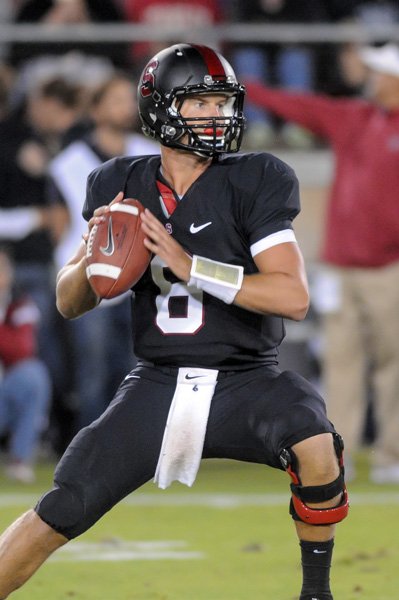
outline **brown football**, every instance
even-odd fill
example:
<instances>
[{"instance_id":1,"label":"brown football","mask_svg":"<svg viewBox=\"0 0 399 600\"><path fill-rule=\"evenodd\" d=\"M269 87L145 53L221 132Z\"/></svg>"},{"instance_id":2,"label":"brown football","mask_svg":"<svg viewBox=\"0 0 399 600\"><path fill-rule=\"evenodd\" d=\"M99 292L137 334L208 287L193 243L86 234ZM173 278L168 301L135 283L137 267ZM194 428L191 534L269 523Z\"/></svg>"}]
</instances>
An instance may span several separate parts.
<instances>
[{"instance_id":1,"label":"brown football","mask_svg":"<svg viewBox=\"0 0 399 600\"><path fill-rule=\"evenodd\" d=\"M134 199L125 199L110 206L110 211L104 215L106 220L92 227L87 244L86 257L86 273L91 286L98 296L109 299L120 295L130 289L143 275L151 260L151 254L143 243L145 236L141 228L140 214L144 209L141 203Z\"/></svg>"}]
</instances>

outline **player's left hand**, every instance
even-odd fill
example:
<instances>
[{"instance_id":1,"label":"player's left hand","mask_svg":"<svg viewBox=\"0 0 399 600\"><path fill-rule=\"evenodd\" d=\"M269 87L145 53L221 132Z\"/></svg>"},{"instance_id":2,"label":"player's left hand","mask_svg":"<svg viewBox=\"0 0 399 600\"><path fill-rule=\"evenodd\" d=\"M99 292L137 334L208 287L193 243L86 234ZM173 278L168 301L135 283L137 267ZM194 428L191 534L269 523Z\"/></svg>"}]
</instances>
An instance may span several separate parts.
<instances>
[{"instance_id":1,"label":"player's left hand","mask_svg":"<svg viewBox=\"0 0 399 600\"><path fill-rule=\"evenodd\" d=\"M177 277L183 281L189 281L192 262L182 247L166 230L163 224L147 209L141 214L142 224L142 228L147 237L144 241L145 246L154 254L163 259Z\"/></svg>"}]
</instances>

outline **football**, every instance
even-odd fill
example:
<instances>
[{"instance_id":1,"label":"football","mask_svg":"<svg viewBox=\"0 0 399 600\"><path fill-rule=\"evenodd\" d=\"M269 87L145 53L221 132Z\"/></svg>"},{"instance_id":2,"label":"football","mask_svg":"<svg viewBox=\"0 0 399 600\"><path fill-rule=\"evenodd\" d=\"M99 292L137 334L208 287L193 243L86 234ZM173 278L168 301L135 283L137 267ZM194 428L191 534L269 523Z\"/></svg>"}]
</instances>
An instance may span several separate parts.
<instances>
[{"instance_id":1,"label":"football","mask_svg":"<svg viewBox=\"0 0 399 600\"><path fill-rule=\"evenodd\" d=\"M143 275L151 260L151 254L144 245L145 234L142 232L140 214L144 209L141 203L134 199L125 199L110 206L110 211L104 214L104 221L92 227L87 243L86 256L86 272L89 283L96 294L101 298L109 299L120 295L130 289Z\"/></svg>"}]
</instances>

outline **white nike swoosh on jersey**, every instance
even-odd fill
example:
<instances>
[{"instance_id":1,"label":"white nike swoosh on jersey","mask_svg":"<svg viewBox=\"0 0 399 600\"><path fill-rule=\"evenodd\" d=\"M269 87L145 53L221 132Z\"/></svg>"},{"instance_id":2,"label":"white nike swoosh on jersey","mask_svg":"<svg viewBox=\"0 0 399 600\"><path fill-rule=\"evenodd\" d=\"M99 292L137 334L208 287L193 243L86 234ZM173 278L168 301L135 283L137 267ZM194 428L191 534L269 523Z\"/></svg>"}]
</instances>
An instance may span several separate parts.
<instances>
[{"instance_id":1,"label":"white nike swoosh on jersey","mask_svg":"<svg viewBox=\"0 0 399 600\"><path fill-rule=\"evenodd\" d=\"M190 231L193 235L194 234L209 226L213 222L209 222L199 226L195 226L193 222L190 227Z\"/></svg>"},{"instance_id":2,"label":"white nike swoosh on jersey","mask_svg":"<svg viewBox=\"0 0 399 600\"><path fill-rule=\"evenodd\" d=\"M315 549L312 551L315 553L326 553L326 551Z\"/></svg>"}]
</instances>

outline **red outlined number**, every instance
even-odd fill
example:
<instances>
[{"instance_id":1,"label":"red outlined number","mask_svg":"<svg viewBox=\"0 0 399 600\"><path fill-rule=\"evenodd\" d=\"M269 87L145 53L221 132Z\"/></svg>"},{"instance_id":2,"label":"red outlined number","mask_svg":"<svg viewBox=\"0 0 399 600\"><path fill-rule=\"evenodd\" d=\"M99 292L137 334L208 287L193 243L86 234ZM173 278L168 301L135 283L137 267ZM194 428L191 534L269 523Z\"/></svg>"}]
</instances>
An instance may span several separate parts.
<instances>
[{"instance_id":1,"label":"red outlined number","mask_svg":"<svg viewBox=\"0 0 399 600\"><path fill-rule=\"evenodd\" d=\"M160 292L156 298L156 307L157 311L155 321L157 328L165 335L173 334L188 335L194 335L204 324L203 291L187 287L187 283L181 281L174 283L168 281L165 277L165 272L168 268L165 262L157 256L151 261L151 270L153 281L159 287ZM186 310L184 314L174 316L170 309L171 307L171 300L176 299L182 300L183 297L186 298Z\"/></svg>"}]
</instances>

